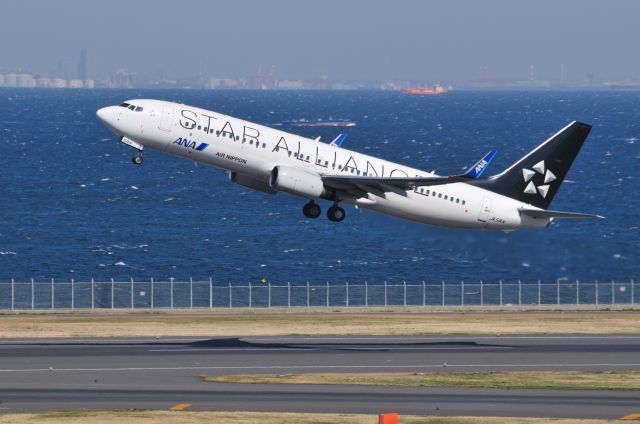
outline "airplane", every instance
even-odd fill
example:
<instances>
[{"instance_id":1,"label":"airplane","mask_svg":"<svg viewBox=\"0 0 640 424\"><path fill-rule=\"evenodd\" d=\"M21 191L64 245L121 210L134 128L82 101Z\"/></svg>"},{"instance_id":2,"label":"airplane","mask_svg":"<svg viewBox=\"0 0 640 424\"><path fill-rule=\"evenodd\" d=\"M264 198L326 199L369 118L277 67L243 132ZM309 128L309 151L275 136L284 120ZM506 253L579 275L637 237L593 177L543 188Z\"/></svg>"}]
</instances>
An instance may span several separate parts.
<instances>
[{"instance_id":1,"label":"airplane","mask_svg":"<svg viewBox=\"0 0 640 424\"><path fill-rule=\"evenodd\" d=\"M302 212L306 218L317 218L322 214L318 199L325 199L334 203L327 210L328 220L336 222L343 221L347 213L339 204L348 204L407 220L430 225L459 228L509 231L528 228L544 228L559 218L583 218L604 219L599 215L553 211L548 208L592 127L582 122L571 122L503 172L487 178L482 176L496 152L491 151L464 174L442 176L345 149L337 142L328 144L197 107L151 99L136 99L99 109L96 113L100 121L117 135L120 141L138 151L132 159L134 164L141 165L144 147L222 169L227 171L231 182L266 194L287 193L307 200Z\"/></svg>"}]
</instances>

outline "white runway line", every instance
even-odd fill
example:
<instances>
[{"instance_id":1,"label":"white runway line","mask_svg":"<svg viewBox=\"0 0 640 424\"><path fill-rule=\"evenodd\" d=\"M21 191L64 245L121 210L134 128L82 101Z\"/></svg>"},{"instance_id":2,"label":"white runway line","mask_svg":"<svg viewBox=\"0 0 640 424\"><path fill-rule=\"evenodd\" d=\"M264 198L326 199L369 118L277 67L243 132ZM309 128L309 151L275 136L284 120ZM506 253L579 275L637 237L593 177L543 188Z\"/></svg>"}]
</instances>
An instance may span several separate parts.
<instances>
[{"instance_id":1,"label":"white runway line","mask_svg":"<svg viewBox=\"0 0 640 424\"><path fill-rule=\"evenodd\" d=\"M579 364L528 364L424 364L402 365L311 365L289 366L284 365L264 366L187 366L165 367L125 367L103 368L36 368L14 369L0 369L0 373L27 372L109 372L132 371L162 371L185 370L294 370L317 369L408 369L429 368L433 369L438 368L493 368L569 368L598 367L640 367L640 363L601 363Z\"/></svg>"}]
</instances>

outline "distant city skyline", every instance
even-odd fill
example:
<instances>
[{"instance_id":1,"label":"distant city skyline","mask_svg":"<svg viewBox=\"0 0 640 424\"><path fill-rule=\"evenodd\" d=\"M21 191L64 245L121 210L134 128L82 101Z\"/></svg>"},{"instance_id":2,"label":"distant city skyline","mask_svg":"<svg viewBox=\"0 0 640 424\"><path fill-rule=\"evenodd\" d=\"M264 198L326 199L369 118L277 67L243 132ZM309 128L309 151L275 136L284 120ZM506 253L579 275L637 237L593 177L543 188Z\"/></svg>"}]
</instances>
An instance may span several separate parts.
<instances>
[{"instance_id":1,"label":"distant city skyline","mask_svg":"<svg viewBox=\"0 0 640 424\"><path fill-rule=\"evenodd\" d=\"M131 2L115 0L105 3L89 3L81 1L5 0L0 18L0 37L3 53L0 59L0 73L22 72L51 77L106 80L120 70L157 79L251 78L259 69L281 80L312 80L326 76L332 80L375 81L393 80L451 82L483 79L624 81L640 79L640 57L636 53L640 30L636 22L640 12L640 1L561 1L514 2L505 0L473 1L345 1L301 2L290 0L258 1L187 1L178 3L165 0Z\"/></svg>"}]
</instances>

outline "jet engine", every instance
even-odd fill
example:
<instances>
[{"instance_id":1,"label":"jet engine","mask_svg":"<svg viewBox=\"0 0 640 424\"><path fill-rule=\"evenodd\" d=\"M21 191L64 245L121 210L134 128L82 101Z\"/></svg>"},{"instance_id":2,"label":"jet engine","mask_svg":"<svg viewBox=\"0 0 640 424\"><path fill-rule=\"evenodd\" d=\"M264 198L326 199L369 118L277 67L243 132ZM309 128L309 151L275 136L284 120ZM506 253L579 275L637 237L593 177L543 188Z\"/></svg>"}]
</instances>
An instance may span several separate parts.
<instances>
[{"instance_id":1,"label":"jet engine","mask_svg":"<svg viewBox=\"0 0 640 424\"><path fill-rule=\"evenodd\" d=\"M271 188L268 183L254 178L231 171L229 174L229 180L232 182L247 188L265 193L274 195L278 192Z\"/></svg>"},{"instance_id":2,"label":"jet engine","mask_svg":"<svg viewBox=\"0 0 640 424\"><path fill-rule=\"evenodd\" d=\"M321 196L324 190L322 179L317 173L310 172L300 169L279 165L272 169L269 182L269 186L273 189L313 200Z\"/></svg>"}]
</instances>

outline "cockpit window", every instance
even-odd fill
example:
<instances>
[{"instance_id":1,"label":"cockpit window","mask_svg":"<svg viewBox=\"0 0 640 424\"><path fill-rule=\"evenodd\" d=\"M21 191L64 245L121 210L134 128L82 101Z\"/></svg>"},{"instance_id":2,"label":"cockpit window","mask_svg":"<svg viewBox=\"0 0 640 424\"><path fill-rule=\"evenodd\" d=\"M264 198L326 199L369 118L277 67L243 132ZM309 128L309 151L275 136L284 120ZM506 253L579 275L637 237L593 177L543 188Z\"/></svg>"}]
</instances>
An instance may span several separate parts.
<instances>
[{"instance_id":1,"label":"cockpit window","mask_svg":"<svg viewBox=\"0 0 640 424\"><path fill-rule=\"evenodd\" d=\"M133 111L134 109L135 111L135 106L133 105L129 105L128 109Z\"/></svg>"},{"instance_id":2,"label":"cockpit window","mask_svg":"<svg viewBox=\"0 0 640 424\"><path fill-rule=\"evenodd\" d=\"M126 108L130 106L130 104L129 104L125 102L125 103L120 104L119 106L124 107Z\"/></svg>"},{"instance_id":3,"label":"cockpit window","mask_svg":"<svg viewBox=\"0 0 640 424\"><path fill-rule=\"evenodd\" d=\"M138 105L135 109L136 112L139 112L143 110L143 107L139 106Z\"/></svg>"}]
</instances>

